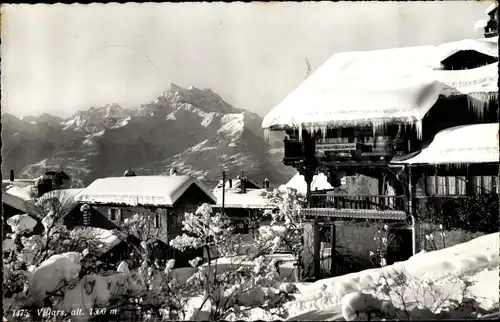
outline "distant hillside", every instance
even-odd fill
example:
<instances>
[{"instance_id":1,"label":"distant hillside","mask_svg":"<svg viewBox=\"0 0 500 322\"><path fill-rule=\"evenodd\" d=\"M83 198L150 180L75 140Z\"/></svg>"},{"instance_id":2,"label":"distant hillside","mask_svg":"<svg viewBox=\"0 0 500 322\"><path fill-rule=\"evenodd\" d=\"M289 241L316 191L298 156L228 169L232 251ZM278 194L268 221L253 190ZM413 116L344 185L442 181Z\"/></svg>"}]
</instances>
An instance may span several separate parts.
<instances>
[{"instance_id":1,"label":"distant hillside","mask_svg":"<svg viewBox=\"0 0 500 322\"><path fill-rule=\"evenodd\" d=\"M116 104L90 108L85 111L80 111L66 120L47 114L20 118L7 114L2 115L2 148L4 177L9 174L7 169L13 169L22 177L35 177L40 175L48 168L61 166L71 175L87 184L100 177L122 175L125 170L134 169L138 175L168 174L171 167L176 167L181 173L193 175L203 180L217 180L223 169L233 176L243 170L249 178L260 181L267 177L274 182L285 183L296 171L281 164L282 152L272 149L280 147L283 138L275 134L265 139L261 125L262 119L256 114L232 107L212 90L193 88L186 89L174 84L154 101L131 109L125 109Z\"/></svg>"}]
</instances>

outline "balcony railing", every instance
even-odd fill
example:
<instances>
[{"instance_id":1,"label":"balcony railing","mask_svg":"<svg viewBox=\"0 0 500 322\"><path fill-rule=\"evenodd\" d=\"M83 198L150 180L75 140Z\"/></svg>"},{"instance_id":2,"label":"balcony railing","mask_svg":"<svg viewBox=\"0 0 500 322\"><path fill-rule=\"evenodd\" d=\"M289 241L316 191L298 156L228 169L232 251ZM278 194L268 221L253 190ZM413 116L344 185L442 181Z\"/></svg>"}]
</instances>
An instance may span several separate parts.
<instances>
[{"instance_id":1,"label":"balcony railing","mask_svg":"<svg viewBox=\"0 0 500 322\"><path fill-rule=\"evenodd\" d=\"M362 195L328 194L312 194L310 197L310 208L323 208L346 209L373 210L383 211L388 210L395 210L406 211L406 204L403 196L373 195Z\"/></svg>"}]
</instances>

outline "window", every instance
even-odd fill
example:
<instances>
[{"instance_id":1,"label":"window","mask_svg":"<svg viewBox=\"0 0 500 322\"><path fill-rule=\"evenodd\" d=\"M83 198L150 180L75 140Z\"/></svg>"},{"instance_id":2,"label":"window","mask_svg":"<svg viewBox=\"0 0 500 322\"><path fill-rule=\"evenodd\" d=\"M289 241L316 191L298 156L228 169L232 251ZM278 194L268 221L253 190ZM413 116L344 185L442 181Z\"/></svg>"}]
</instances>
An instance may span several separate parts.
<instances>
[{"instance_id":1,"label":"window","mask_svg":"<svg viewBox=\"0 0 500 322\"><path fill-rule=\"evenodd\" d=\"M198 206L193 204L187 204L189 205L185 205L184 210L187 213L195 213L198 208Z\"/></svg>"},{"instance_id":2,"label":"window","mask_svg":"<svg viewBox=\"0 0 500 322\"><path fill-rule=\"evenodd\" d=\"M436 194L439 195L446 195L448 194L447 183L447 177L439 176L437 176L436 179Z\"/></svg>"},{"instance_id":3,"label":"window","mask_svg":"<svg viewBox=\"0 0 500 322\"><path fill-rule=\"evenodd\" d=\"M171 227L174 228L182 228L182 223L184 220L184 214L179 214L172 213L170 216Z\"/></svg>"},{"instance_id":4,"label":"window","mask_svg":"<svg viewBox=\"0 0 500 322\"><path fill-rule=\"evenodd\" d=\"M160 214L155 214L154 219L154 227L156 228L160 228L161 226L161 218Z\"/></svg>"},{"instance_id":5,"label":"window","mask_svg":"<svg viewBox=\"0 0 500 322\"><path fill-rule=\"evenodd\" d=\"M237 221L239 222L235 222L235 233L240 234L248 234L249 232L249 226L247 222L243 221Z\"/></svg>"},{"instance_id":6,"label":"window","mask_svg":"<svg viewBox=\"0 0 500 322\"><path fill-rule=\"evenodd\" d=\"M498 193L498 179L500 179L496 176L474 176L473 179L473 185L474 193L477 194L494 193Z\"/></svg>"},{"instance_id":7,"label":"window","mask_svg":"<svg viewBox=\"0 0 500 322\"><path fill-rule=\"evenodd\" d=\"M456 178L456 194L459 195L466 195L466 177L464 176L459 176L457 177Z\"/></svg>"},{"instance_id":8,"label":"window","mask_svg":"<svg viewBox=\"0 0 500 322\"><path fill-rule=\"evenodd\" d=\"M466 178L463 176L431 176L427 177L426 188L428 195L466 195Z\"/></svg>"},{"instance_id":9,"label":"window","mask_svg":"<svg viewBox=\"0 0 500 322\"><path fill-rule=\"evenodd\" d=\"M109 220L114 221L121 221L121 209L117 208L109 208L108 211Z\"/></svg>"}]
</instances>

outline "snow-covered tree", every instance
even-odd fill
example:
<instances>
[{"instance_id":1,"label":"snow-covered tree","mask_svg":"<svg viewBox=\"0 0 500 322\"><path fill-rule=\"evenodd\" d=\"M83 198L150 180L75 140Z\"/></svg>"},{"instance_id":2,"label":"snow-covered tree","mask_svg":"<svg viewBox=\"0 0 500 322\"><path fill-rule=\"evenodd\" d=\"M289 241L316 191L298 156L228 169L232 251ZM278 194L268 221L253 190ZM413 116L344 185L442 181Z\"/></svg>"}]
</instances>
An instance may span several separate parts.
<instances>
[{"instance_id":1,"label":"snow-covered tree","mask_svg":"<svg viewBox=\"0 0 500 322\"><path fill-rule=\"evenodd\" d=\"M248 255L241 256L243 241L238 234L234 234L228 217L219 213L214 214L209 205L203 203L194 214L186 214L183 223L184 234L170 241L170 245L181 251L191 248L204 248L208 261L200 265L202 258L197 258L191 262L193 267L197 267L197 271L186 283L192 291L191 296L202 295L203 301L199 308L187 316L191 319L200 318L199 314L203 311L208 315L205 319L213 320L226 319L230 316L242 318L247 311L257 307L268 308L276 308L286 296L273 284L277 280L278 274L273 262L251 250ZM253 260L249 261L249 255Z\"/></svg>"},{"instance_id":2,"label":"snow-covered tree","mask_svg":"<svg viewBox=\"0 0 500 322\"><path fill-rule=\"evenodd\" d=\"M268 198L268 202L275 207L273 211L269 210L265 210L262 220L266 217L271 218L270 224L259 227L259 234L256 239L257 249L261 252L257 255L264 253L273 253L281 249L285 249L292 252L298 264L300 263L301 257L303 250L303 222L301 212L301 208L305 201L305 195L298 193L296 189L282 186L264 194Z\"/></svg>"}]
</instances>

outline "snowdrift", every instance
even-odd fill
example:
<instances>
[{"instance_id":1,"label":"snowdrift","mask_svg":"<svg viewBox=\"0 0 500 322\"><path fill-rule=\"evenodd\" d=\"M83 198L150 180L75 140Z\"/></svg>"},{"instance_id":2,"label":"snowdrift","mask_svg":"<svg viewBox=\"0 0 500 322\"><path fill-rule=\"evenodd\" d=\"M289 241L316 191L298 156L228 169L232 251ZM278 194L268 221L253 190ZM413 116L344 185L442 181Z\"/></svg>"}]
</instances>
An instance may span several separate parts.
<instances>
[{"instance_id":1,"label":"snowdrift","mask_svg":"<svg viewBox=\"0 0 500 322\"><path fill-rule=\"evenodd\" d=\"M308 285L300 287L300 292L294 301L285 304L291 320L335 320L341 318L342 300L345 296L354 292L372 293L376 297L381 297L376 291L384 275L389 283L389 287L393 287L397 276L397 272L404 271L409 282L416 281L429 284L439 282L445 287L447 282L454 278L470 277L480 285L473 285L471 292L477 296L476 300L485 303L486 306L498 303L499 269L499 232L477 238L471 241L444 249L426 253L420 253L403 262L399 262L382 268L372 269L318 281Z\"/></svg>"}]
</instances>

